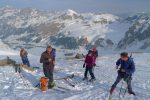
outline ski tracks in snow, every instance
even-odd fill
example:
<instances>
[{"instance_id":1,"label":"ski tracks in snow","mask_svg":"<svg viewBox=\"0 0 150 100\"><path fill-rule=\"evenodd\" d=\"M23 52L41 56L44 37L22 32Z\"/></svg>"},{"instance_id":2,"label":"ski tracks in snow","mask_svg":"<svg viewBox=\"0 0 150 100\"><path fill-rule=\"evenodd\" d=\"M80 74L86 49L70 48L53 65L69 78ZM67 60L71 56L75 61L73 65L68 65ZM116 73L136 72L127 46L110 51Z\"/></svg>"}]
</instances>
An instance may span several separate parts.
<instances>
[{"instance_id":1,"label":"ski tracks in snow","mask_svg":"<svg viewBox=\"0 0 150 100\"><path fill-rule=\"evenodd\" d=\"M69 75L73 74L76 76L72 79L68 80L74 84L75 84L75 87L71 87L66 84L63 80L56 81L57 84L62 86L62 87L70 89L70 91L62 92L55 90L49 90L45 93L42 93L40 90L32 88L34 83L39 80L36 80L43 75L41 70L36 72L37 73L26 73L22 75L26 78L21 78L17 72L16 74L14 70L12 67L8 66L4 67L0 67L0 100L52 100L107 100L108 98L109 90L114 81L117 76L117 72L114 67L115 66L115 62L119 56L109 55L108 56L102 57L98 59L97 64L99 67L95 67L94 72L97 79L94 83L90 83L90 82L82 81L84 70L82 66L83 62L84 61L74 60L60 60L57 66L58 69L60 68L61 70L57 70L54 74L55 77L64 77L65 75ZM133 76L132 87L133 85L133 89L136 93L138 95L134 97L127 94L124 96L126 97L121 99L124 100L149 100L150 96L150 85L149 87L150 81L149 82L150 76L149 75L150 67L149 68L150 63L146 59L148 59L149 59L150 54L139 54L134 57L134 58L136 65L136 72ZM120 100L118 97L120 86L120 84L118 84L118 88L115 90L113 95L112 96L112 100ZM26 83L30 86L26 86L25 84ZM39 77L37 78L34 80L35 77ZM145 60L142 59L145 58L145 59Z\"/></svg>"}]
</instances>

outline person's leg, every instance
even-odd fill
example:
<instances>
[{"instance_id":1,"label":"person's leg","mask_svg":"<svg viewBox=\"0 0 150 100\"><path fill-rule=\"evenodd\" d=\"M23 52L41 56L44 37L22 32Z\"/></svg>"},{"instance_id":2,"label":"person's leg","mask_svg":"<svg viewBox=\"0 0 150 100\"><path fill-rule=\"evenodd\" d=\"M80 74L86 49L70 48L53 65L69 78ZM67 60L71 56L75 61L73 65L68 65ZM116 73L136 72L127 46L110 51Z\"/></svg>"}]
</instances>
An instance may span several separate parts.
<instances>
[{"instance_id":1,"label":"person's leg","mask_svg":"<svg viewBox=\"0 0 150 100\"><path fill-rule=\"evenodd\" d=\"M90 67L89 70L90 76L91 74L91 79L95 79L95 76L93 72L93 67Z\"/></svg>"},{"instance_id":2,"label":"person's leg","mask_svg":"<svg viewBox=\"0 0 150 100\"><path fill-rule=\"evenodd\" d=\"M84 78L87 78L88 71L88 67L85 68Z\"/></svg>"},{"instance_id":3,"label":"person's leg","mask_svg":"<svg viewBox=\"0 0 150 100\"><path fill-rule=\"evenodd\" d=\"M53 88L55 85L53 78L53 76L54 66L50 66L49 71L49 88Z\"/></svg>"},{"instance_id":4,"label":"person's leg","mask_svg":"<svg viewBox=\"0 0 150 100\"><path fill-rule=\"evenodd\" d=\"M112 94L118 83L121 81L122 77L118 74L116 81L114 83L111 88L110 93L111 94Z\"/></svg>"},{"instance_id":5,"label":"person's leg","mask_svg":"<svg viewBox=\"0 0 150 100\"><path fill-rule=\"evenodd\" d=\"M132 89L131 83L132 77L131 77L125 82L127 83L128 93L131 94L135 95L135 94Z\"/></svg>"},{"instance_id":6,"label":"person's leg","mask_svg":"<svg viewBox=\"0 0 150 100\"><path fill-rule=\"evenodd\" d=\"M17 74L18 70L18 66L15 66L15 71Z\"/></svg>"},{"instance_id":7,"label":"person's leg","mask_svg":"<svg viewBox=\"0 0 150 100\"><path fill-rule=\"evenodd\" d=\"M43 70L45 77L49 78L49 72L48 68L43 67Z\"/></svg>"},{"instance_id":8,"label":"person's leg","mask_svg":"<svg viewBox=\"0 0 150 100\"><path fill-rule=\"evenodd\" d=\"M54 66L50 66L49 71L49 81L52 82L53 82L53 76Z\"/></svg>"},{"instance_id":9,"label":"person's leg","mask_svg":"<svg viewBox=\"0 0 150 100\"><path fill-rule=\"evenodd\" d=\"M130 78L128 81L126 81L128 87L128 91L132 91L131 80Z\"/></svg>"},{"instance_id":10,"label":"person's leg","mask_svg":"<svg viewBox=\"0 0 150 100\"><path fill-rule=\"evenodd\" d=\"M118 75L116 80L112 86L114 88L116 88L117 85L121 80L122 79L120 75Z\"/></svg>"}]
</instances>

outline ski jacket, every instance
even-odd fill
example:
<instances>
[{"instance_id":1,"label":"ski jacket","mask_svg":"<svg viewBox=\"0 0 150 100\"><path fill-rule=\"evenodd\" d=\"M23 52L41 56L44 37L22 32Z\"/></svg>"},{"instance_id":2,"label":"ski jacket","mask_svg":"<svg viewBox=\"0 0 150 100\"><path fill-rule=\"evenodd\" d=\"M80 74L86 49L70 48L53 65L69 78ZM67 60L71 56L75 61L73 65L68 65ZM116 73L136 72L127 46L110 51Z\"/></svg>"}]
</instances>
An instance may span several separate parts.
<instances>
[{"instance_id":1,"label":"ski jacket","mask_svg":"<svg viewBox=\"0 0 150 100\"><path fill-rule=\"evenodd\" d=\"M43 63L43 67L47 67L54 66L55 56L54 56L52 51L51 54L48 54L46 50L45 52L43 52L40 59L40 63ZM51 61L48 60L52 59L51 60Z\"/></svg>"},{"instance_id":2,"label":"ski jacket","mask_svg":"<svg viewBox=\"0 0 150 100\"><path fill-rule=\"evenodd\" d=\"M85 61L85 65L86 63L87 67L93 67L94 63L95 63L94 60L94 56L88 56L87 54Z\"/></svg>"},{"instance_id":3,"label":"ski jacket","mask_svg":"<svg viewBox=\"0 0 150 100\"><path fill-rule=\"evenodd\" d=\"M126 73L130 75L132 75L135 71L135 65L133 59L129 57L128 60L129 61L124 61L120 58L116 63L117 66L121 66L120 70L123 70L121 69L125 70Z\"/></svg>"}]
</instances>

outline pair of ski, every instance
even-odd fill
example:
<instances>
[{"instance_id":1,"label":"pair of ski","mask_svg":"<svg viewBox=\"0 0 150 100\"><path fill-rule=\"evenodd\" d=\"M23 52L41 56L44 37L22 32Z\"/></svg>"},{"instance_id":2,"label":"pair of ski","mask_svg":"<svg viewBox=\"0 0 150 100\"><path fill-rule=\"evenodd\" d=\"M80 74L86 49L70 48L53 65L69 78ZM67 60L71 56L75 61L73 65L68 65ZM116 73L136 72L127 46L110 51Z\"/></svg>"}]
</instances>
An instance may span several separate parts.
<instances>
[{"instance_id":1,"label":"pair of ski","mask_svg":"<svg viewBox=\"0 0 150 100\"><path fill-rule=\"evenodd\" d=\"M61 93L65 93L71 90L66 88L65 88L61 86L56 85L56 86L51 89L48 90L53 90ZM37 85L33 88L38 89L40 88L40 87L39 83L38 85ZM45 92L47 91L42 91ZM40 89L40 91L41 91L41 90Z\"/></svg>"},{"instance_id":2,"label":"pair of ski","mask_svg":"<svg viewBox=\"0 0 150 100\"><path fill-rule=\"evenodd\" d=\"M67 92L71 90L66 88L65 88L61 86L56 85L56 86L46 91L42 91L45 92L46 92L50 90L56 91L62 93L67 93ZM38 86L39 87L34 87L39 90L40 87ZM41 91L41 90L40 89L40 91Z\"/></svg>"},{"instance_id":3,"label":"pair of ski","mask_svg":"<svg viewBox=\"0 0 150 100\"><path fill-rule=\"evenodd\" d=\"M119 100L123 99L126 93L125 90L122 89L123 92L124 90L124 93L120 93L120 91L118 97L119 99ZM112 100L112 98L113 94L109 94L108 99L108 100Z\"/></svg>"},{"instance_id":4,"label":"pair of ski","mask_svg":"<svg viewBox=\"0 0 150 100\"><path fill-rule=\"evenodd\" d=\"M54 79L57 80L64 80L66 84L72 87L75 87L75 84L74 84L69 80L75 77L75 75L73 74L71 75L69 75L63 78ZM71 90L60 86L57 86L53 88L53 90L63 93L65 93Z\"/></svg>"},{"instance_id":5,"label":"pair of ski","mask_svg":"<svg viewBox=\"0 0 150 100\"><path fill-rule=\"evenodd\" d=\"M120 100L124 100L125 95L123 93L123 95L118 97L119 99ZM109 93L108 100L112 100L112 96L114 95L110 94ZM133 95L132 94L133 98L137 98L137 97ZM125 94L126 94L126 93L125 92ZM131 94L130 93L130 95L131 95ZM143 100L143 99L142 98L142 100Z\"/></svg>"},{"instance_id":6,"label":"pair of ski","mask_svg":"<svg viewBox=\"0 0 150 100\"><path fill-rule=\"evenodd\" d=\"M72 87L75 87L75 84L72 83L68 80L74 78L74 74L70 75L69 75L65 77L56 79L54 80L64 80L66 84L67 84ZM60 86L57 86L57 85L53 88L51 89L59 92L64 93L65 93L71 90ZM36 86L35 84L35 88L39 88L40 87L40 83L39 82Z\"/></svg>"},{"instance_id":7,"label":"pair of ski","mask_svg":"<svg viewBox=\"0 0 150 100\"><path fill-rule=\"evenodd\" d=\"M71 75L69 75L63 78L54 79L57 80L64 80L66 84L67 84L72 87L75 87L75 84L74 84L69 80L72 79L76 76L73 74Z\"/></svg>"},{"instance_id":8,"label":"pair of ski","mask_svg":"<svg viewBox=\"0 0 150 100\"><path fill-rule=\"evenodd\" d=\"M83 80L80 82L85 81L87 85L91 84L89 83L94 84L96 80L97 79L92 79L86 78L88 79L81 79Z\"/></svg>"},{"instance_id":9,"label":"pair of ski","mask_svg":"<svg viewBox=\"0 0 150 100\"><path fill-rule=\"evenodd\" d=\"M54 86L56 87L52 88L52 90L63 93L66 93L71 90L60 86Z\"/></svg>"},{"instance_id":10,"label":"pair of ski","mask_svg":"<svg viewBox=\"0 0 150 100\"><path fill-rule=\"evenodd\" d=\"M127 92L127 87L126 85L123 89L123 81L120 89L118 89L119 91L119 95L118 96L119 100L122 100L125 96ZM109 94L108 99L108 100L112 100L112 95L114 94Z\"/></svg>"}]
</instances>

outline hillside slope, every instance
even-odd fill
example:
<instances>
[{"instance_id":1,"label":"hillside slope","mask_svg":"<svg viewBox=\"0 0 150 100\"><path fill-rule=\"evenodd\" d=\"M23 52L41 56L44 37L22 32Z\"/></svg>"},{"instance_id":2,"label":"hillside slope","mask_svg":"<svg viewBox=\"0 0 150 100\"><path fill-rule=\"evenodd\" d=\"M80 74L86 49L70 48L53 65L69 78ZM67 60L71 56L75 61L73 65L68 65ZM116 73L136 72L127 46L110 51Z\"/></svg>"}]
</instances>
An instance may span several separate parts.
<instances>
[{"instance_id":1,"label":"hillside slope","mask_svg":"<svg viewBox=\"0 0 150 100\"><path fill-rule=\"evenodd\" d=\"M102 58L98 58L97 65L100 67L96 67L94 70L97 80L93 83L89 83L82 81L84 70L82 67L83 61L77 60L75 60L57 59L57 64L55 68L54 78L61 78L74 73L75 77L68 80L73 84L75 84L75 87L71 87L71 86L67 84L65 80L56 80L57 87L58 86L60 86L65 88L65 90L59 90L51 89L49 90L45 93L43 93L39 90L33 87L34 86L36 85L40 77L43 76L42 68L40 64L34 60L36 56L30 56L30 58L32 65L35 63L39 64L40 69L34 72L28 72L30 71L22 72L21 75L23 75L23 79L19 73L15 73L15 71L12 66L10 66L0 67L0 82L1 80L0 89L0 99L3 100L35 100L39 99L46 100L77 100L107 100L108 96L108 92L117 75L117 72L114 67L116 63L113 63L117 60L118 56L119 55L110 55L112 54L105 56L107 55L100 57ZM150 81L148 79L150 78L149 71L150 70L149 65L149 58L150 54L144 53L140 53L138 54L133 54L136 65L136 72L133 76L133 88L137 95L136 97L132 97L131 95L126 94L124 99L122 100L149 100L150 96L149 91L150 91L150 87L149 85ZM118 98L119 90L121 83L120 83L113 95L112 100L121 100ZM12 59L16 60L19 64L20 61L17 55L13 55L13 56L9 55ZM145 58L144 60L142 59Z\"/></svg>"}]
</instances>

